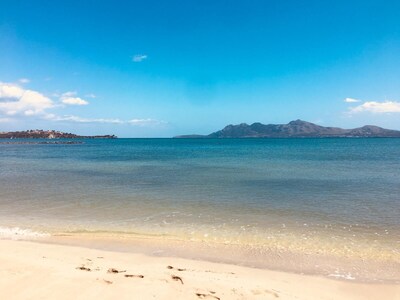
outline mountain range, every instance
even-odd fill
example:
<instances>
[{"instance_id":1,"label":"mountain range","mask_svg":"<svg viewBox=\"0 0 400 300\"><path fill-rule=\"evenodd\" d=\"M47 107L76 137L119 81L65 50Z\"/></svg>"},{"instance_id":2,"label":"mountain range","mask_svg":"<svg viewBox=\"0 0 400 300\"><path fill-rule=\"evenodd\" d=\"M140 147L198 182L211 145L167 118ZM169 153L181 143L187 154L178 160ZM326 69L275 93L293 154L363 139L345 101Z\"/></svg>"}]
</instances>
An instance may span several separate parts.
<instances>
[{"instance_id":1,"label":"mountain range","mask_svg":"<svg viewBox=\"0 0 400 300\"><path fill-rule=\"evenodd\" d=\"M244 123L237 125L229 125L221 130L212 133L208 135L185 135L177 136L174 138L306 138L347 137L345 138L360 137L395 137L400 138L400 131L381 128L381 127L370 125L352 129L344 129L336 127L326 127L301 120L295 120L285 124L270 124L266 125L261 123L254 123L250 125Z\"/></svg>"}]
</instances>

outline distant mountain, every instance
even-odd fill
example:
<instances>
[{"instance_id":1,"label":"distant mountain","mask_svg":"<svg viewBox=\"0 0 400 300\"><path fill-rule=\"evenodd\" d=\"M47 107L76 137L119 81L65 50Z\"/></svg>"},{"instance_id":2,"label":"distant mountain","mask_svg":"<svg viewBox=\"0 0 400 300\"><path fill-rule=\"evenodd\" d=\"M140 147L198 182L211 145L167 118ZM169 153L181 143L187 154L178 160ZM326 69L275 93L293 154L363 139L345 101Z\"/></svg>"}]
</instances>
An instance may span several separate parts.
<instances>
[{"instance_id":1,"label":"distant mountain","mask_svg":"<svg viewBox=\"0 0 400 300\"><path fill-rule=\"evenodd\" d=\"M208 135L187 135L177 136L174 138L295 138L316 137L320 138L327 137L395 137L400 138L400 131L385 129L380 127L369 125L353 129L344 129L336 127L327 127L316 125L316 124L300 120L290 121L288 124L268 124L254 123L250 125L244 123L237 125L229 125L222 129Z\"/></svg>"},{"instance_id":2,"label":"distant mountain","mask_svg":"<svg viewBox=\"0 0 400 300\"><path fill-rule=\"evenodd\" d=\"M109 139L118 138L114 135L106 135L86 136L82 136L70 133L66 133L58 131L52 130L29 130L25 131L5 132L0 132L0 138L14 139L15 138L41 138L52 139L67 138L71 139L76 138L100 138Z\"/></svg>"}]
</instances>

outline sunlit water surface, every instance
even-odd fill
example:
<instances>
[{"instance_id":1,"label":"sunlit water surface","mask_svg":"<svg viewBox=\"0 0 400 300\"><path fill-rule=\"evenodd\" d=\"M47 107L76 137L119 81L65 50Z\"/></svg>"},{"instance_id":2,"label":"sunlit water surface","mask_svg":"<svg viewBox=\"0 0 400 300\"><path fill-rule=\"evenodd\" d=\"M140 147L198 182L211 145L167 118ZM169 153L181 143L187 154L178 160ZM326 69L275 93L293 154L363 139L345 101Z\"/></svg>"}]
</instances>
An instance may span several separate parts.
<instances>
[{"instance_id":1,"label":"sunlit water surface","mask_svg":"<svg viewBox=\"0 0 400 300\"><path fill-rule=\"evenodd\" d=\"M19 236L33 237L66 233L82 233L118 235L132 235L227 245L236 245L251 250L314 254L400 264L400 139L117 139L113 140L82 140L84 144L10 144L0 140L0 235L5 238Z\"/></svg>"}]
</instances>

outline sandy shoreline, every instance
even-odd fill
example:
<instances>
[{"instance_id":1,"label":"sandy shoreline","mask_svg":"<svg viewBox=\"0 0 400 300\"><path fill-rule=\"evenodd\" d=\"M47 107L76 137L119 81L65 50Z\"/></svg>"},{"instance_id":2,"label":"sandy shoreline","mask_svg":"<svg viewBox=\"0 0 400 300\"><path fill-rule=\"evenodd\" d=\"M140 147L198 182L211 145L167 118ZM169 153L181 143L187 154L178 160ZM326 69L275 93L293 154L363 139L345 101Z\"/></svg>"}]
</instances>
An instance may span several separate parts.
<instances>
[{"instance_id":1,"label":"sandy shoreline","mask_svg":"<svg viewBox=\"0 0 400 300\"><path fill-rule=\"evenodd\" d=\"M375 257L347 256L342 254L332 255L321 254L314 251L300 251L294 252L284 248L272 248L266 247L258 248L253 245L239 244L229 244L201 241L193 241L170 237L122 234L112 235L114 234L95 232L97 233L57 233L46 238L40 238L35 241L71 246L76 246L116 252L139 253L155 256L174 257L218 263L237 265L253 268L273 270L283 272L310 275L347 280L351 280L364 283L377 283L400 284L400 266L399 261L396 256L389 260L380 260Z\"/></svg>"},{"instance_id":2,"label":"sandy shoreline","mask_svg":"<svg viewBox=\"0 0 400 300\"><path fill-rule=\"evenodd\" d=\"M370 284L333 280L321 277L295 274L216 263L171 257L154 257L138 253L125 253L86 248L74 246L39 243L23 241L0 240L0 293L4 299L400 299L400 285L388 284Z\"/></svg>"}]
</instances>

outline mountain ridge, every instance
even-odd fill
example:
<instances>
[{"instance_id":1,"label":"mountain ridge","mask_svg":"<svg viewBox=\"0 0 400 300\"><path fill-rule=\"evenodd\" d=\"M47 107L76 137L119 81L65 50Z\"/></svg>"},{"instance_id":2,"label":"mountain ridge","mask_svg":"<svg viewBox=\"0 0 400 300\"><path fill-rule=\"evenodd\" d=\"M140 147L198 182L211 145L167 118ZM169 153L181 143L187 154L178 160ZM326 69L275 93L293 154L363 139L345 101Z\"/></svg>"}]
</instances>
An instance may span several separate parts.
<instances>
[{"instance_id":1,"label":"mountain ridge","mask_svg":"<svg viewBox=\"0 0 400 300\"><path fill-rule=\"evenodd\" d=\"M220 130L207 135L184 135L176 136L173 138L308 138L343 137L393 137L400 138L400 131L382 128L374 125L365 125L361 127L350 129L345 129L337 127L326 127L298 119L285 124L263 124L258 122L248 125L247 123L243 123L236 125L229 124Z\"/></svg>"}]
</instances>

